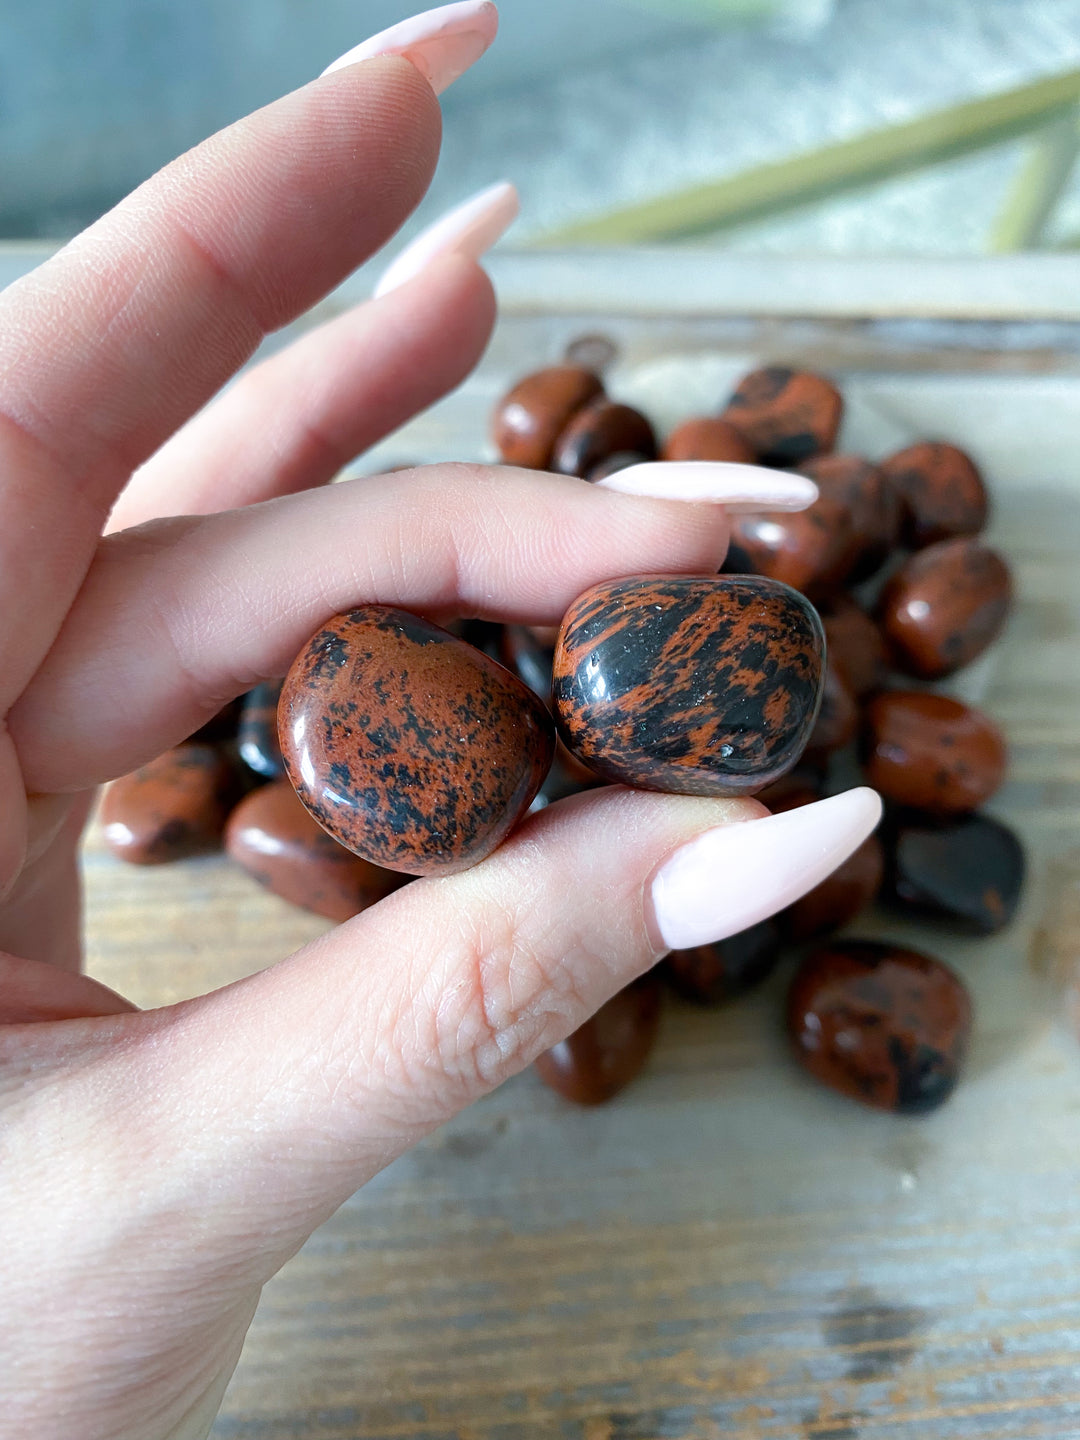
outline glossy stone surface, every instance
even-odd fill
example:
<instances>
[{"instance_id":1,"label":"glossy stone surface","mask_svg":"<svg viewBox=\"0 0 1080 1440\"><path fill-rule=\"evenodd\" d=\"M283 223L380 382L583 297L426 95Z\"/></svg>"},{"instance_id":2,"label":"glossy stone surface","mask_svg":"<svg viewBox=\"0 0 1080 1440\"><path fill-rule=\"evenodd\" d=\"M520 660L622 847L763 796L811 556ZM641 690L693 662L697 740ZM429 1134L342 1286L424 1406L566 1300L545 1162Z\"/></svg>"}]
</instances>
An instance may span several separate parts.
<instances>
[{"instance_id":1,"label":"glossy stone surface","mask_svg":"<svg viewBox=\"0 0 1080 1440\"><path fill-rule=\"evenodd\" d=\"M680 996L697 1004L712 1006L728 1003L762 983L773 971L780 957L781 931L775 919L769 919L715 944L670 952L659 968L663 977Z\"/></svg>"},{"instance_id":2,"label":"glossy stone surface","mask_svg":"<svg viewBox=\"0 0 1080 1440\"><path fill-rule=\"evenodd\" d=\"M962 981L941 962L920 953L874 941L835 942L812 953L799 968L789 991L787 1013L789 1035L800 1063L819 1081L862 1103L903 1114L924 1114L940 1106L955 1089L967 1045L971 1023L971 1003Z\"/></svg>"},{"instance_id":3,"label":"glossy stone surface","mask_svg":"<svg viewBox=\"0 0 1080 1440\"><path fill-rule=\"evenodd\" d=\"M887 674L887 649L881 630L872 618L856 604L844 596L838 596L822 616L826 636L828 657L842 676L857 699L877 690L884 684Z\"/></svg>"},{"instance_id":4,"label":"glossy stone surface","mask_svg":"<svg viewBox=\"0 0 1080 1440\"><path fill-rule=\"evenodd\" d=\"M842 398L836 387L823 377L810 372L774 365L755 370L741 380L721 416L738 429L762 463L775 466L793 466L834 448L843 408Z\"/></svg>"},{"instance_id":5,"label":"glossy stone surface","mask_svg":"<svg viewBox=\"0 0 1080 1440\"><path fill-rule=\"evenodd\" d=\"M781 917L788 939L799 942L824 935L852 921L877 898L883 881L885 862L884 848L876 835L871 835L833 874L786 910Z\"/></svg>"},{"instance_id":6,"label":"glossy stone surface","mask_svg":"<svg viewBox=\"0 0 1080 1440\"><path fill-rule=\"evenodd\" d=\"M849 575L860 550L848 507L824 495L804 512L769 512L733 515L731 539L724 567L725 573L750 573L764 575L793 587L818 604L834 595Z\"/></svg>"},{"instance_id":7,"label":"glossy stone surface","mask_svg":"<svg viewBox=\"0 0 1080 1440\"><path fill-rule=\"evenodd\" d=\"M401 875L379 868L346 850L311 817L287 780L279 780L250 793L232 812L225 830L225 847L231 858L263 886L292 904L339 922L348 920L406 882Z\"/></svg>"},{"instance_id":8,"label":"glossy stone surface","mask_svg":"<svg viewBox=\"0 0 1080 1440\"><path fill-rule=\"evenodd\" d=\"M1011 607L1012 587L1008 567L998 554L974 540L961 539L934 544L912 555L885 587L880 604L880 622L895 662L908 673L928 680L945 676L974 660L999 635Z\"/></svg>"},{"instance_id":9,"label":"glossy stone surface","mask_svg":"<svg viewBox=\"0 0 1080 1440\"><path fill-rule=\"evenodd\" d=\"M228 814L240 791L235 768L220 750L206 745L187 743L165 753L106 787L99 815L105 841L113 853L131 864L149 865L166 863L218 849Z\"/></svg>"},{"instance_id":10,"label":"glossy stone surface","mask_svg":"<svg viewBox=\"0 0 1080 1440\"><path fill-rule=\"evenodd\" d=\"M1019 840L1007 826L989 816L971 815L947 824L901 822L886 833L887 865L885 892L891 903L912 914L969 933L988 935L1004 929L1011 922L1021 898L1025 873L1024 851Z\"/></svg>"},{"instance_id":11,"label":"glossy stone surface","mask_svg":"<svg viewBox=\"0 0 1080 1440\"><path fill-rule=\"evenodd\" d=\"M655 972L650 972L607 1002L588 1022L560 1043L537 1058L535 1068L543 1082L566 1099L580 1105L595 1105L607 1102L632 1082L644 1068L657 1038L662 1009L662 986Z\"/></svg>"},{"instance_id":12,"label":"glossy stone surface","mask_svg":"<svg viewBox=\"0 0 1080 1440\"><path fill-rule=\"evenodd\" d=\"M862 756L867 782L892 803L945 817L975 810L996 792L1006 775L1007 755L1004 738L996 724L980 711L952 698L924 691L882 691L867 704L863 715Z\"/></svg>"},{"instance_id":13,"label":"glossy stone surface","mask_svg":"<svg viewBox=\"0 0 1080 1440\"><path fill-rule=\"evenodd\" d=\"M634 452L653 460L657 453L657 442L651 424L641 412L629 406L600 398L579 411L569 422L555 444L551 468L558 472L586 477L601 462L617 452Z\"/></svg>"},{"instance_id":14,"label":"glossy stone surface","mask_svg":"<svg viewBox=\"0 0 1080 1440\"><path fill-rule=\"evenodd\" d=\"M602 460L588 471L586 478L592 483L596 482L629 467L648 462L650 457L640 452L628 451L618 451Z\"/></svg>"},{"instance_id":15,"label":"glossy stone surface","mask_svg":"<svg viewBox=\"0 0 1080 1440\"><path fill-rule=\"evenodd\" d=\"M946 539L977 534L986 526L988 514L988 497L979 471L969 456L953 445L933 442L921 442L897 453L882 463L882 467L903 503L903 536L905 544L916 549Z\"/></svg>"},{"instance_id":16,"label":"glossy stone surface","mask_svg":"<svg viewBox=\"0 0 1080 1440\"><path fill-rule=\"evenodd\" d=\"M859 710L855 697L843 676L829 657L826 664L821 706L807 745L807 752L827 754L842 748L855 738L859 727Z\"/></svg>"},{"instance_id":17,"label":"glossy stone surface","mask_svg":"<svg viewBox=\"0 0 1080 1440\"><path fill-rule=\"evenodd\" d=\"M844 505L851 518L857 550L857 556L847 578L853 584L865 579L877 571L899 541L902 510L899 495L882 469L858 455L839 454L818 457L799 466L799 471L815 481L821 494Z\"/></svg>"},{"instance_id":18,"label":"glossy stone surface","mask_svg":"<svg viewBox=\"0 0 1080 1440\"><path fill-rule=\"evenodd\" d=\"M549 469L555 442L577 412L603 393L602 381L590 370L575 365L561 365L544 368L525 377L510 389L497 405L492 418L492 438L504 463L527 468Z\"/></svg>"},{"instance_id":19,"label":"glossy stone surface","mask_svg":"<svg viewBox=\"0 0 1080 1440\"><path fill-rule=\"evenodd\" d=\"M282 779L286 774L277 733L277 707L282 685L281 681L261 683L243 698L237 735L239 756L254 773L268 779Z\"/></svg>"},{"instance_id":20,"label":"glossy stone surface","mask_svg":"<svg viewBox=\"0 0 1080 1440\"><path fill-rule=\"evenodd\" d=\"M699 461L753 463L756 457L753 448L739 430L728 421L716 416L690 418L676 427L668 436L663 448L662 457L665 461Z\"/></svg>"},{"instance_id":21,"label":"glossy stone surface","mask_svg":"<svg viewBox=\"0 0 1080 1440\"><path fill-rule=\"evenodd\" d=\"M647 789L702 795L747 795L766 787L796 763L813 728L823 685L823 630L814 608L794 591L763 578L748 576L643 576L605 582L586 591L568 609L555 651L553 698L557 723L568 747L603 778Z\"/></svg>"},{"instance_id":22,"label":"glossy stone surface","mask_svg":"<svg viewBox=\"0 0 1080 1440\"><path fill-rule=\"evenodd\" d=\"M550 716L538 698L502 666L430 622L392 607L366 605L329 620L304 646L286 678L279 706L279 738L288 775L300 798L318 821L347 848L376 865L414 875L451 873L468 868L490 854L526 812L551 763L555 742Z\"/></svg>"}]
</instances>

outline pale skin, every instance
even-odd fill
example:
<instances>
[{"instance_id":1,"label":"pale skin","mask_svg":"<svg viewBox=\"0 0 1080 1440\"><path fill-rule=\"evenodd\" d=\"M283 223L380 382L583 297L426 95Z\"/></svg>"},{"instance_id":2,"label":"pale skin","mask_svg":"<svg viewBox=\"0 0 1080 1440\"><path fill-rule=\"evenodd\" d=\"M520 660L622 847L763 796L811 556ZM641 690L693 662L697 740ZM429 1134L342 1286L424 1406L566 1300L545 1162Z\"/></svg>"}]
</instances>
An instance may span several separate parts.
<instances>
[{"instance_id":1,"label":"pale skin","mask_svg":"<svg viewBox=\"0 0 1080 1440\"><path fill-rule=\"evenodd\" d=\"M283 672L307 636L330 615L368 600L409 607L438 619L462 614L551 625L590 583L635 572L714 572L724 552L728 527L721 509L607 493L573 479L458 464L327 486L343 462L456 384L479 358L494 319L492 288L476 263L446 256L399 289L310 333L201 410L269 332L299 316L390 237L423 196L437 158L440 118L433 91L407 60L389 58L339 71L274 104L176 162L0 301L0 789L0 1266L0 1434L47 1440L188 1440L208 1433L264 1283L359 1185L427 1132L528 1064L660 956L647 901L649 877L677 846L715 825L763 815L757 802L696 800L611 789L550 807L471 873L416 882L263 974L195 1001L144 1014L81 973L76 849L94 788L181 741L231 697Z\"/></svg>"}]
</instances>

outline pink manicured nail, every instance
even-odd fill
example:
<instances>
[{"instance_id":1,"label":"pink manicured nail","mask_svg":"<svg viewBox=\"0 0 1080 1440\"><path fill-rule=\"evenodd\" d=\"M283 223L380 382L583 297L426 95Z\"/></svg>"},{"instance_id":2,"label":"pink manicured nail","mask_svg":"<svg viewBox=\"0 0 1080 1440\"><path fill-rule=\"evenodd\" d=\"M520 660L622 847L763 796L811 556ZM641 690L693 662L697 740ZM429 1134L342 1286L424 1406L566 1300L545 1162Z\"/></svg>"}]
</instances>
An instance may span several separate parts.
<instances>
[{"instance_id":1,"label":"pink manicured nail","mask_svg":"<svg viewBox=\"0 0 1080 1440\"><path fill-rule=\"evenodd\" d=\"M818 885L862 843L878 824L883 809L877 793L867 788L858 788L791 811L707 831L675 852L658 870L651 887L652 919L663 946L677 950L715 942L768 918Z\"/></svg>"},{"instance_id":2,"label":"pink manicured nail","mask_svg":"<svg viewBox=\"0 0 1080 1440\"><path fill-rule=\"evenodd\" d=\"M436 94L441 94L485 52L495 38L498 26L498 12L492 0L461 0L406 19L354 47L327 67L323 75L377 56L398 55L410 61L430 83Z\"/></svg>"},{"instance_id":3,"label":"pink manicured nail","mask_svg":"<svg viewBox=\"0 0 1080 1440\"><path fill-rule=\"evenodd\" d=\"M630 466L595 482L598 487L638 496L693 502L722 504L733 510L779 510L794 511L806 509L818 498L818 489L810 479L785 472L734 462L681 461L646 463Z\"/></svg>"},{"instance_id":4,"label":"pink manicured nail","mask_svg":"<svg viewBox=\"0 0 1080 1440\"><path fill-rule=\"evenodd\" d=\"M484 190L443 216L413 240L391 264L381 278L374 291L375 298L384 295L411 279L436 258L455 252L478 260L509 227L519 213L520 203L515 187L507 182L500 182Z\"/></svg>"}]
</instances>

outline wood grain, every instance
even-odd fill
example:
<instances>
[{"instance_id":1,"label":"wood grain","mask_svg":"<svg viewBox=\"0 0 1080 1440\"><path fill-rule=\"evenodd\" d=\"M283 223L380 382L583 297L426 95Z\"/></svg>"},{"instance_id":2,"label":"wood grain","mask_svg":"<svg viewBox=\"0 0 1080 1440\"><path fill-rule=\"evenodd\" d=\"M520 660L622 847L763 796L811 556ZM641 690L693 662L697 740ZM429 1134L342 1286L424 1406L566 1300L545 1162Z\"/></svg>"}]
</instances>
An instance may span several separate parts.
<instances>
[{"instance_id":1,"label":"wood grain","mask_svg":"<svg viewBox=\"0 0 1080 1440\"><path fill-rule=\"evenodd\" d=\"M216 1440L632 1440L1030 1440L1080 1435L1080 1049L1065 1015L1080 956L1080 496L1080 367L1068 352L1032 366L1038 333L1020 357L971 331L947 367L866 326L816 355L853 398L850 433L879 450L929 431L974 444L996 493L993 539L1015 563L1021 604L995 657L963 677L962 697L985 706L1004 727L1012 748L1011 779L991 809L1020 827L1035 872L1019 920L1004 937L960 943L876 916L857 931L930 948L963 972L976 998L976 1042L966 1078L941 1113L912 1121L868 1112L814 1087L789 1061L777 1019L785 975L745 1003L713 1014L670 1003L658 1052L644 1078L606 1109L576 1112L524 1074L404 1157L347 1203L268 1287L214 1433ZM112 862L92 835L86 853L91 971L146 1006L194 994L273 962L326 926L289 908L218 859L143 872ZM620 354L609 383L629 401L652 395L665 424L752 361L795 358L807 340L803 322L774 322L760 351L723 324L604 317L507 318L484 369L462 392L382 450L419 458L480 453L485 406L510 377L559 358L568 338L600 329Z\"/></svg>"}]
</instances>

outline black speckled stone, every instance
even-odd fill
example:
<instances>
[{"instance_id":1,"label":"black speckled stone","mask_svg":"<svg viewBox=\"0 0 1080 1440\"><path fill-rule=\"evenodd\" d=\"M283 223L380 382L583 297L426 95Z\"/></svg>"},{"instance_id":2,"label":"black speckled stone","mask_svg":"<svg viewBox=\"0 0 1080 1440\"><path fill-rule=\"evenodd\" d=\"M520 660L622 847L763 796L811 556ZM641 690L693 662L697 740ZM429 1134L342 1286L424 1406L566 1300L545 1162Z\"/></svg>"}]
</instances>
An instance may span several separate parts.
<instances>
[{"instance_id":1,"label":"black speckled stone","mask_svg":"<svg viewBox=\"0 0 1080 1440\"><path fill-rule=\"evenodd\" d=\"M369 604L334 618L312 636L287 675L279 704L279 737L288 776L308 811L343 845L373 864L410 874L453 873L470 867L494 850L527 810L551 764L555 740L551 717L538 697L500 665L434 624L399 609Z\"/></svg>"},{"instance_id":2,"label":"black speckled stone","mask_svg":"<svg viewBox=\"0 0 1080 1440\"><path fill-rule=\"evenodd\" d=\"M968 933L987 935L1003 930L1012 920L1021 897L1025 872L1024 848L1009 827L988 816L974 814L953 823L935 823L911 819L892 823L885 832L887 861L885 897L891 904L917 915Z\"/></svg>"},{"instance_id":3,"label":"black speckled stone","mask_svg":"<svg viewBox=\"0 0 1080 1440\"><path fill-rule=\"evenodd\" d=\"M602 778L646 789L702 795L748 795L772 783L797 762L813 728L822 694L824 637L818 614L804 597L771 579L748 576L644 576L601 583L580 596L566 613L555 652L553 696L557 722L566 745Z\"/></svg>"}]
</instances>

